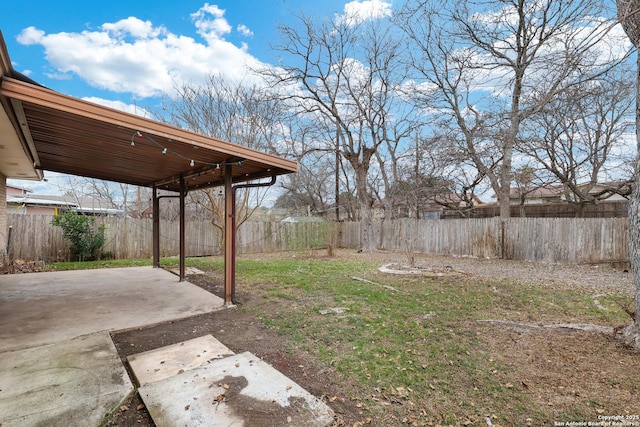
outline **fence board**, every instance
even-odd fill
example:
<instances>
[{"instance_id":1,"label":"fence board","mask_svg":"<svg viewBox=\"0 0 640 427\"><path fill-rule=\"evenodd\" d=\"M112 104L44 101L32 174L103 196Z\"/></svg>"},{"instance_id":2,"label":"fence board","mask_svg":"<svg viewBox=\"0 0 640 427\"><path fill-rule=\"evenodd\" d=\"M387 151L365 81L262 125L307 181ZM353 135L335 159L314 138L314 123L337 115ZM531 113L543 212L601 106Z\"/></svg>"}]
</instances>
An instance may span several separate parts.
<instances>
[{"instance_id":1,"label":"fence board","mask_svg":"<svg viewBox=\"0 0 640 427\"><path fill-rule=\"evenodd\" d=\"M622 262L628 260L628 218L511 218L503 224L500 219L495 218L428 220L403 219L391 221L376 222L373 227L379 237L379 247L384 249L422 253L490 258L503 257L510 259L555 263L583 263ZM356 222L334 223L250 222L240 225L237 236L237 249L239 253L252 253L325 248L334 233L339 232L339 247L360 248L360 224ZM52 216L8 214L8 224L12 226L12 255L14 259L55 261L69 259L70 249L59 228L50 225ZM148 219L114 218L97 218L96 224L104 224L106 229L106 244L103 250L118 258L150 258L152 254L152 222ZM186 221L186 256L216 255L220 253L220 232L207 221ZM161 221L161 256L176 256L179 251L179 226L177 222Z\"/></svg>"}]
</instances>

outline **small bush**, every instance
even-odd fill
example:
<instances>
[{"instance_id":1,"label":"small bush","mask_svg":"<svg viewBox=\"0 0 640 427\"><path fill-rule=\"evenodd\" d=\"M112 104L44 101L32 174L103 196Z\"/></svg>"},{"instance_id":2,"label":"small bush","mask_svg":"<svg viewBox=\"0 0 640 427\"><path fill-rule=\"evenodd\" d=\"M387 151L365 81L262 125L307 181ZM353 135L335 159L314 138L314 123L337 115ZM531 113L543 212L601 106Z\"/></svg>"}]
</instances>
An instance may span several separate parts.
<instances>
[{"instance_id":1,"label":"small bush","mask_svg":"<svg viewBox=\"0 0 640 427\"><path fill-rule=\"evenodd\" d=\"M100 254L100 250L105 242L105 226L101 225L95 228L95 219L92 217L79 215L75 212L70 211L62 215L55 216L50 224L61 227L63 231L63 237L71 243L71 249L76 260L82 261L97 260Z\"/></svg>"}]
</instances>

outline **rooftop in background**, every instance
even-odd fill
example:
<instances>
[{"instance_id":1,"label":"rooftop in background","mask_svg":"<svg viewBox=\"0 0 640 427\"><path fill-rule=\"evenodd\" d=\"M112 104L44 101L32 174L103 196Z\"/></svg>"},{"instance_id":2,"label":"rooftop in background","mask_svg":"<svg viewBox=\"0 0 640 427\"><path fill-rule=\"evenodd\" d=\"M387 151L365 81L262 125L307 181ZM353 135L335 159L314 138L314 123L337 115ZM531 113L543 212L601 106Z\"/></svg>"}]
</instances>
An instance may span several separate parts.
<instances>
[{"instance_id":1,"label":"rooftop in background","mask_svg":"<svg viewBox=\"0 0 640 427\"><path fill-rule=\"evenodd\" d=\"M551 185L524 187L511 187L509 196L512 203L523 201L526 203L541 203L545 202L566 203L567 199L563 185ZM595 196L602 201L610 201L627 200L631 190L631 183L623 181L613 181L611 182L592 183L588 182L577 185L580 191L586 191L588 188L588 193ZM492 198L497 198L494 194Z\"/></svg>"},{"instance_id":2,"label":"rooftop in background","mask_svg":"<svg viewBox=\"0 0 640 427\"><path fill-rule=\"evenodd\" d=\"M8 185L6 199L8 212L12 213L31 214L47 214L52 215L60 212L73 211L88 215L123 215L123 210L107 206L99 200L89 197L77 197L70 195L48 195L32 194L31 190Z\"/></svg>"}]
</instances>

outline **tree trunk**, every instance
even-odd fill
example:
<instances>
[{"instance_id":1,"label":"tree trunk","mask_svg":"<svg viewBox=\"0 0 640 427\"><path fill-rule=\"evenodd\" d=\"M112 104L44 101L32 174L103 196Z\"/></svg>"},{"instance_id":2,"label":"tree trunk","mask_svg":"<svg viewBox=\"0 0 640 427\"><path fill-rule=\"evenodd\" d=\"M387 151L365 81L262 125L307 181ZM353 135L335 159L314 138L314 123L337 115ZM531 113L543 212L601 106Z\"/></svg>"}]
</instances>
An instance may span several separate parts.
<instances>
[{"instance_id":1,"label":"tree trunk","mask_svg":"<svg viewBox=\"0 0 640 427\"><path fill-rule=\"evenodd\" d=\"M629 205L629 253L631 268L635 290L635 317L633 323L625 328L623 332L623 338L626 344L632 346L637 349L640 349L640 134L638 130L640 127L640 104L638 101L640 94L640 57L639 55L637 67L636 90L637 101L636 102L636 134L637 148L633 189Z\"/></svg>"},{"instance_id":2,"label":"tree trunk","mask_svg":"<svg viewBox=\"0 0 640 427\"><path fill-rule=\"evenodd\" d=\"M373 218L371 202L371 198L367 190L367 170L362 164L354 166L356 178L356 187L358 201L360 210L361 236L361 250L364 252L371 252L376 250L376 241L373 228Z\"/></svg>"},{"instance_id":3,"label":"tree trunk","mask_svg":"<svg viewBox=\"0 0 640 427\"><path fill-rule=\"evenodd\" d=\"M511 216L510 200L509 196L510 194L510 190L509 185L500 187L500 194L497 194L499 201L499 206L500 220L504 221L508 220Z\"/></svg>"}]
</instances>

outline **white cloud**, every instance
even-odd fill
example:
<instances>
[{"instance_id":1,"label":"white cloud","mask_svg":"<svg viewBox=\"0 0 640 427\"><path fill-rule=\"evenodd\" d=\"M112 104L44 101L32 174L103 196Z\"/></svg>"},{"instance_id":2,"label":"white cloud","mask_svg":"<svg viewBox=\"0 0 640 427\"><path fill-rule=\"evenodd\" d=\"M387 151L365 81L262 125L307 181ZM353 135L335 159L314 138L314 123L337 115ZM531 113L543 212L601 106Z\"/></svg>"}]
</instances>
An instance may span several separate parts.
<instances>
[{"instance_id":1,"label":"white cloud","mask_svg":"<svg viewBox=\"0 0 640 427\"><path fill-rule=\"evenodd\" d=\"M201 9L191 15L196 29L204 41L198 41L193 38L176 34L161 26L155 26L150 22L131 17L112 23L106 23L97 29L78 32L64 32L48 34L34 27L25 28L16 39L23 45L41 45L52 69L48 75L53 78L63 79L76 74L92 86L116 92L131 93L140 98L171 94L175 86L185 82L196 83L203 81L206 76L217 73L232 78L245 78L248 74L248 66L257 67L261 65L257 59L249 54L247 44L235 45L223 38L232 28L223 16L225 11L214 5L205 4Z\"/></svg>"},{"instance_id":2,"label":"white cloud","mask_svg":"<svg viewBox=\"0 0 640 427\"><path fill-rule=\"evenodd\" d=\"M190 15L195 24L199 34L206 40L210 42L218 40L223 36L231 32L231 27L224 17L225 10L220 8L216 5L210 5L207 3L196 12Z\"/></svg>"},{"instance_id":3,"label":"white cloud","mask_svg":"<svg viewBox=\"0 0 640 427\"><path fill-rule=\"evenodd\" d=\"M122 37L127 35L127 34L133 37L142 39L155 38L166 32L165 29L161 27L155 29L150 21L143 21L134 17L129 17L129 18L121 20L115 23L106 23L102 25L102 29L112 34L113 37Z\"/></svg>"},{"instance_id":4,"label":"white cloud","mask_svg":"<svg viewBox=\"0 0 640 427\"><path fill-rule=\"evenodd\" d=\"M249 37L253 36L254 34L246 25L242 24L241 24L237 26L237 31L244 36Z\"/></svg>"},{"instance_id":5,"label":"white cloud","mask_svg":"<svg viewBox=\"0 0 640 427\"><path fill-rule=\"evenodd\" d=\"M337 22L341 24L352 25L356 25L367 20L373 20L392 16L392 3L382 0L355 0L345 4L343 14L337 17Z\"/></svg>"},{"instance_id":6,"label":"white cloud","mask_svg":"<svg viewBox=\"0 0 640 427\"><path fill-rule=\"evenodd\" d=\"M50 72L46 72L45 75L49 78L53 80L72 80L73 77L72 74L66 73Z\"/></svg>"},{"instance_id":7,"label":"white cloud","mask_svg":"<svg viewBox=\"0 0 640 427\"><path fill-rule=\"evenodd\" d=\"M40 44L45 35L45 31L39 30L32 26L26 28L18 35L17 40L20 43L26 45L36 44Z\"/></svg>"},{"instance_id":8,"label":"white cloud","mask_svg":"<svg viewBox=\"0 0 640 427\"><path fill-rule=\"evenodd\" d=\"M83 97L82 99L86 101L101 105L121 111L137 115L143 117L151 117L148 111L134 104L129 104L119 101L109 100L97 97Z\"/></svg>"}]
</instances>

